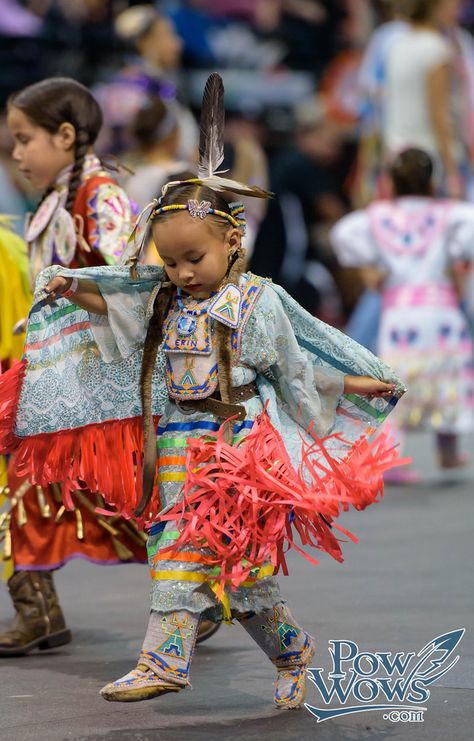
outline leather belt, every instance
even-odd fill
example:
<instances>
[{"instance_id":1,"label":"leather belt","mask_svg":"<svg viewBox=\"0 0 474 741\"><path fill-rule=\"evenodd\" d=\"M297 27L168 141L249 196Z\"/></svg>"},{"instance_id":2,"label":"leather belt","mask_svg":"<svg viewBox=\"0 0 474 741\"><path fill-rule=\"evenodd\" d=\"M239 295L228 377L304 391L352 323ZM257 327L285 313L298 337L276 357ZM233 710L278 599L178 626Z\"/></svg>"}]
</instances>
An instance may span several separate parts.
<instances>
[{"instance_id":1,"label":"leather belt","mask_svg":"<svg viewBox=\"0 0 474 741\"><path fill-rule=\"evenodd\" d=\"M219 391L216 391L214 395L201 400L170 400L175 402L178 409L184 414L190 414L201 411L210 413L220 418L227 419L230 417L236 417L240 422L246 419L246 411L244 406L237 402L243 402L258 395L258 386L253 382L248 384L231 388L231 403L224 403L219 397ZM156 445L153 446L144 452L144 469L154 470L156 463ZM148 492L144 491L141 498L140 502L135 511L135 515L138 517L142 515L151 499L153 487L152 486ZM232 434L230 430L230 438Z\"/></svg>"},{"instance_id":2,"label":"leather belt","mask_svg":"<svg viewBox=\"0 0 474 741\"><path fill-rule=\"evenodd\" d=\"M243 402L258 395L258 388L255 382L236 387L231 388L231 403L224 403L219 397L218 391L213 395L204 399L186 400L173 399L178 409L185 415L197 412L206 412L227 420L230 417L236 417L238 421L243 421L246 416L246 411L244 406L239 402Z\"/></svg>"}]
</instances>

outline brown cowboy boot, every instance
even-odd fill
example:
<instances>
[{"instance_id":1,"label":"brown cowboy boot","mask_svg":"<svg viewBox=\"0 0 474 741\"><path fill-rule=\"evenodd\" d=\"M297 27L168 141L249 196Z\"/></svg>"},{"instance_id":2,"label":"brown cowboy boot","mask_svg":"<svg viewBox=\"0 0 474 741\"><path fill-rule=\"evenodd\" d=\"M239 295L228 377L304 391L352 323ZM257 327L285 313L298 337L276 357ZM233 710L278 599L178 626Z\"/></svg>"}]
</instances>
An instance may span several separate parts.
<instances>
[{"instance_id":1,"label":"brown cowboy boot","mask_svg":"<svg viewBox=\"0 0 474 741\"><path fill-rule=\"evenodd\" d=\"M9 590L16 612L11 628L4 633L0 635L0 657L23 656L35 648L42 650L56 647L71 642L71 635L66 626L64 618L53 583L52 573L47 571L17 571L8 581Z\"/></svg>"}]
</instances>

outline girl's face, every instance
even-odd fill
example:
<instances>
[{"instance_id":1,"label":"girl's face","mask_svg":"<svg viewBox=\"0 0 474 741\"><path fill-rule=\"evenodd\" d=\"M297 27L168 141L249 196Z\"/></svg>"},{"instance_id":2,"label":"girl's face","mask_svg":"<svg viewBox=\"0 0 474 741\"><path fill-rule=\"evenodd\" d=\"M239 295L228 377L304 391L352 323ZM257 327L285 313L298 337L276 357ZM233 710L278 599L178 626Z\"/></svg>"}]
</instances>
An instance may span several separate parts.
<instances>
[{"instance_id":1,"label":"girl's face","mask_svg":"<svg viewBox=\"0 0 474 741\"><path fill-rule=\"evenodd\" d=\"M179 67L181 59L182 49L182 42L176 31L172 22L166 18L159 18L153 24L148 33L141 41L138 46L139 50L144 58L152 62L160 67L165 71L174 71Z\"/></svg>"},{"instance_id":2,"label":"girl's face","mask_svg":"<svg viewBox=\"0 0 474 741\"><path fill-rule=\"evenodd\" d=\"M239 230L230 226L225 235L209 219L192 218L188 212L184 211L165 217L160 223L160 216L154 224L152 231L155 244L171 282L196 298L205 298L218 288L227 273L230 258L239 247L241 238Z\"/></svg>"},{"instance_id":3,"label":"girl's face","mask_svg":"<svg viewBox=\"0 0 474 741\"><path fill-rule=\"evenodd\" d=\"M75 131L73 126L68 123L62 124L56 133L52 134L45 129L37 125L20 110L12 106L9 110L7 116L7 124L14 141L13 158L19 167L19 171L30 181L35 188L44 189L53 184L61 171L74 162L74 153Z\"/></svg>"}]
</instances>

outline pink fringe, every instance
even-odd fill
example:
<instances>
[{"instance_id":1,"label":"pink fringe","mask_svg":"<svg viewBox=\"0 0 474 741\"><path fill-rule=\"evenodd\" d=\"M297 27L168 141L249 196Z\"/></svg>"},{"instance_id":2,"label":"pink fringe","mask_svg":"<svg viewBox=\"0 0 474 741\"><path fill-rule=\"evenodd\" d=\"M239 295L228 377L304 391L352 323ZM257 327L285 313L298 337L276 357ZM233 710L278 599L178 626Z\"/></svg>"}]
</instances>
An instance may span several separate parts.
<instances>
[{"instance_id":1,"label":"pink fringe","mask_svg":"<svg viewBox=\"0 0 474 741\"><path fill-rule=\"evenodd\" d=\"M293 548L313 564L318 562L295 543L295 535L299 536L302 546L310 546L326 552L339 561L343 560L340 544L334 531L339 531L357 543L356 537L334 522L341 512L352 506L359 511L383 496L383 472L407 462L400 459L396 449L386 435L382 434L370 443L364 436L354 444L344 459L338 461L325 448L329 440L343 440L337 435L302 443L303 462L298 471L293 468L282 439L265 412L257 418L249 435L236 447L225 443L222 427L217 436L188 440L187 477L183 488L184 498L160 520L176 520L181 531L180 537L169 553L187 543L196 548L209 547L214 554L204 558L209 565L220 566L221 591L227 582L234 589L248 578L252 569L270 561L275 567L275 574L279 569L288 574L284 551Z\"/></svg>"},{"instance_id":2,"label":"pink fringe","mask_svg":"<svg viewBox=\"0 0 474 741\"><path fill-rule=\"evenodd\" d=\"M10 369L4 373L0 375L0 454L5 454L10 452L18 445L18 439L14 432L15 425L18 406L23 380L26 370L26 361L15 362Z\"/></svg>"}]
</instances>

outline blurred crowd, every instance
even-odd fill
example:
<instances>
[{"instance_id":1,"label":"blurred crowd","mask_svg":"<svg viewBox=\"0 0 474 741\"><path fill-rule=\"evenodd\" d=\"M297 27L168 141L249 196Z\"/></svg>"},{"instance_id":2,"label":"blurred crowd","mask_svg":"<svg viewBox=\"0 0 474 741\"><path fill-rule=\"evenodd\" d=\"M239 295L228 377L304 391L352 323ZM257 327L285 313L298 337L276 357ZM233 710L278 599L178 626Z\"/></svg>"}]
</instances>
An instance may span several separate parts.
<instances>
[{"instance_id":1,"label":"blurred crowd","mask_svg":"<svg viewBox=\"0 0 474 741\"><path fill-rule=\"evenodd\" d=\"M71 76L92 88L102 107L105 122L97 152L123 164L119 179L140 209L159 192L164 181L195 168L199 133L197 118L204 81L212 69L221 72L226 87L227 137L225 167L239 180L270 188L278 196L265 205L249 203L247 244L251 269L284 285L305 308L335 325L344 325L364 288L353 272L341 269L330 246L329 230L345 213L384 192L384 160L405 145L416 145L430 152L437 163L440 193L470 197L474 114L474 2L437 0L161 0L148 4L114 0L0 0L0 104L3 109L10 93L46 76ZM21 232L25 215L40 197L20 178L11 159L11 144L2 115L0 119L0 212L18 216L16 231ZM416 119L416 91L408 93L405 74L415 84L418 70L443 61L444 44L453 50L459 87L446 93L441 80L425 122ZM408 51L399 52L410 33L435 28L443 38L437 48L424 48L421 37L409 40ZM453 110L449 123L441 120L440 108ZM440 152L437 148L442 125L447 146ZM385 106L392 106L388 128ZM413 120L402 119L406 108Z\"/></svg>"}]
</instances>

